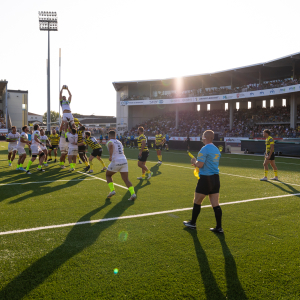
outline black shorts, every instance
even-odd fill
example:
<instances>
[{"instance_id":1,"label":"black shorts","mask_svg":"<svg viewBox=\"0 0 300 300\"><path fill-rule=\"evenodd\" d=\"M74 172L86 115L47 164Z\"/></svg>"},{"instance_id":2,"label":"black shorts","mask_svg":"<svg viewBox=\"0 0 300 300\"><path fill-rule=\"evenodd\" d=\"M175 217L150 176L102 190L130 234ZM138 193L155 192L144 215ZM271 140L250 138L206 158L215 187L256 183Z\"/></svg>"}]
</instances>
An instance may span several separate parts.
<instances>
[{"instance_id":1,"label":"black shorts","mask_svg":"<svg viewBox=\"0 0 300 300\"><path fill-rule=\"evenodd\" d=\"M138 156L138 160L144 162L146 162L149 155L149 151L145 151L147 152L142 152L142 156L140 156L142 157Z\"/></svg>"},{"instance_id":2,"label":"black shorts","mask_svg":"<svg viewBox=\"0 0 300 300\"><path fill-rule=\"evenodd\" d=\"M58 148L58 145L52 145L52 146L48 148L51 150L53 150Z\"/></svg>"},{"instance_id":3,"label":"black shorts","mask_svg":"<svg viewBox=\"0 0 300 300\"><path fill-rule=\"evenodd\" d=\"M162 150L162 145L156 145L155 148L157 150Z\"/></svg>"},{"instance_id":4,"label":"black shorts","mask_svg":"<svg viewBox=\"0 0 300 300\"><path fill-rule=\"evenodd\" d=\"M207 195L219 193L220 187L220 185L219 174L215 174L209 176L201 175L197 185L196 188L195 192L201 194Z\"/></svg>"},{"instance_id":5,"label":"black shorts","mask_svg":"<svg viewBox=\"0 0 300 300\"><path fill-rule=\"evenodd\" d=\"M99 149L94 149L91 154L92 156L96 157L97 156L101 157L102 153L102 148L97 148Z\"/></svg>"},{"instance_id":6,"label":"black shorts","mask_svg":"<svg viewBox=\"0 0 300 300\"><path fill-rule=\"evenodd\" d=\"M81 145L83 146L78 146L78 152L81 153L85 153L86 149L86 145Z\"/></svg>"},{"instance_id":7,"label":"black shorts","mask_svg":"<svg viewBox=\"0 0 300 300\"><path fill-rule=\"evenodd\" d=\"M275 153L273 152L269 160L275 160ZM269 155L269 154L268 153L268 155Z\"/></svg>"}]
</instances>

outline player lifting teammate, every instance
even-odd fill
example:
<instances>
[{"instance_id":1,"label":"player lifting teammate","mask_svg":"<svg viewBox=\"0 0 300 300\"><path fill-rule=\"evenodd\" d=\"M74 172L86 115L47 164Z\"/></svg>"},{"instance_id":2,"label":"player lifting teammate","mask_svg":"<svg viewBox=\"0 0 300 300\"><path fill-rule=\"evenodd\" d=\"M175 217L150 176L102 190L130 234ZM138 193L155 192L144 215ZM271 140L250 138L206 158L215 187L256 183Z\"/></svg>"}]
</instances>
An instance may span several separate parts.
<instances>
[{"instance_id":1,"label":"player lifting teammate","mask_svg":"<svg viewBox=\"0 0 300 300\"><path fill-rule=\"evenodd\" d=\"M158 164L162 164L162 153L161 155L162 147L163 145L165 140L163 136L162 135L159 130L156 131L155 140L156 149L158 160Z\"/></svg>"},{"instance_id":2,"label":"player lifting teammate","mask_svg":"<svg viewBox=\"0 0 300 300\"><path fill-rule=\"evenodd\" d=\"M41 143L45 146L41 146L41 150L43 151L45 155L43 164L44 164L45 167L48 166L47 161L47 147L46 147L47 145L51 146L49 142L49 140L47 136L45 134L44 129L41 129L40 132L40 139Z\"/></svg>"},{"instance_id":3,"label":"player lifting teammate","mask_svg":"<svg viewBox=\"0 0 300 300\"><path fill-rule=\"evenodd\" d=\"M149 155L149 151L146 142L146 138L144 134L144 129L143 127L139 127L138 130L138 139L137 139L139 151L138 158L138 165L142 170L142 176L137 178L137 179L142 180L144 180L146 176L146 172L147 174L147 179L150 179L153 174L154 173L147 169L146 162Z\"/></svg>"},{"instance_id":4,"label":"player lifting teammate","mask_svg":"<svg viewBox=\"0 0 300 300\"><path fill-rule=\"evenodd\" d=\"M270 163L272 167L274 172L275 177L270 179L278 181L278 171L277 167L275 163L274 142L273 138L269 135L271 134L270 130L264 130L263 133L263 135L266 139L265 143L266 147L265 157L264 164L263 162L265 176L261 179L259 180L263 181L267 181L269 179L267 178L268 172L268 166Z\"/></svg>"},{"instance_id":5,"label":"player lifting teammate","mask_svg":"<svg viewBox=\"0 0 300 300\"><path fill-rule=\"evenodd\" d=\"M69 172L75 171L76 159L78 152L78 135L76 129L72 126L71 122L69 122L69 126L70 126L67 133L66 132L66 137L68 140L68 159L70 167Z\"/></svg>"},{"instance_id":6,"label":"player lifting teammate","mask_svg":"<svg viewBox=\"0 0 300 300\"><path fill-rule=\"evenodd\" d=\"M60 167L64 169L65 167L65 161L68 151L68 143L65 136L65 123L67 123L63 121L61 124L60 129L60 135L59 146L61 154L60 159Z\"/></svg>"},{"instance_id":7,"label":"player lifting teammate","mask_svg":"<svg viewBox=\"0 0 300 300\"><path fill-rule=\"evenodd\" d=\"M107 197L110 198L116 194L114 187L113 181L112 177L115 173L120 172L122 178L127 187L131 194L131 197L127 200L135 200L137 196L135 193L134 188L128 178L128 165L126 157L124 154L124 150L121 142L116 139L116 134L114 130L110 130L108 134L109 134L109 140L107 144L108 149L109 153L109 159L110 163L107 169L106 175L106 179L111 192L109 194Z\"/></svg>"}]
</instances>

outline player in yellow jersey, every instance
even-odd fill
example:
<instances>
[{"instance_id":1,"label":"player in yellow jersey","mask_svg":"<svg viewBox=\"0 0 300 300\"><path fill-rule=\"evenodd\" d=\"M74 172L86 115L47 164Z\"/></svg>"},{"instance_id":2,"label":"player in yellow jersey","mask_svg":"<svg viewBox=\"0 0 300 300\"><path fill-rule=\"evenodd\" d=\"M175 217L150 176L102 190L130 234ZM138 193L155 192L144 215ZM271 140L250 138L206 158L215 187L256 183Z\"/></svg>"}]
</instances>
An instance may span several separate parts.
<instances>
[{"instance_id":1,"label":"player in yellow jersey","mask_svg":"<svg viewBox=\"0 0 300 300\"><path fill-rule=\"evenodd\" d=\"M137 141L139 150L138 161L138 165L142 170L142 176L137 178L137 179L142 180L144 180L147 173L147 179L150 179L153 174L147 167L146 164L147 159L149 155L149 151L146 142L146 138L144 134L144 129L143 127L139 127L138 130L138 137Z\"/></svg>"},{"instance_id":2,"label":"player in yellow jersey","mask_svg":"<svg viewBox=\"0 0 300 300\"><path fill-rule=\"evenodd\" d=\"M86 166L87 167L89 166L88 157L87 159L86 152L86 145L82 144L84 145L78 146L78 149L79 157L76 157L79 159L79 163L81 163L80 158ZM79 123L79 128L77 129L78 139L78 144L79 144L83 143L85 127ZM75 124L76 126L76 121Z\"/></svg>"},{"instance_id":3,"label":"player in yellow jersey","mask_svg":"<svg viewBox=\"0 0 300 300\"><path fill-rule=\"evenodd\" d=\"M53 128L52 133L49 137L50 142L50 146L48 151L48 155L49 157L48 162L53 160L52 159L51 155L52 149L54 152L55 158L54 162L57 162L57 151L59 143L60 137L58 133L57 135L55 128L54 130Z\"/></svg>"},{"instance_id":4,"label":"player in yellow jersey","mask_svg":"<svg viewBox=\"0 0 300 300\"><path fill-rule=\"evenodd\" d=\"M158 160L158 164L162 164L162 155L161 153L163 145L165 141L165 139L162 134L161 134L159 130L156 131L155 140L155 144Z\"/></svg>"},{"instance_id":5,"label":"player in yellow jersey","mask_svg":"<svg viewBox=\"0 0 300 300\"><path fill-rule=\"evenodd\" d=\"M95 157L100 161L103 166L102 170L100 171L104 171L107 169L104 162L101 158L102 152L102 147L98 142L95 137L93 137L91 136L91 132L87 131L85 133L85 138L83 142L82 143L78 143L78 146L85 145L87 145L91 147L93 151L92 152L89 158L89 165L84 170L89 173L93 173L93 160Z\"/></svg>"},{"instance_id":6,"label":"player in yellow jersey","mask_svg":"<svg viewBox=\"0 0 300 300\"><path fill-rule=\"evenodd\" d=\"M266 139L265 143L266 145L265 159L263 164L265 176L261 179L259 180L263 181L267 181L269 179L267 178L268 172L268 166L270 163L272 167L274 172L275 177L270 179L278 181L278 171L277 167L275 163L274 142L273 138L270 135L270 130L264 130L263 133L263 135Z\"/></svg>"}]
</instances>

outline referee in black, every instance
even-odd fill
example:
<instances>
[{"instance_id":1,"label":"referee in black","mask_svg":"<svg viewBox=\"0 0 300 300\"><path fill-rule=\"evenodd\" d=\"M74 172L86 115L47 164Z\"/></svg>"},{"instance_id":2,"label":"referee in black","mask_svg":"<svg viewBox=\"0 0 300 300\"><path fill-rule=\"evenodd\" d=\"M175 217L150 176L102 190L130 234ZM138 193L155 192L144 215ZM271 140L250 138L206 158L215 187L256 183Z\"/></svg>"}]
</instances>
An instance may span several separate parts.
<instances>
[{"instance_id":1,"label":"referee in black","mask_svg":"<svg viewBox=\"0 0 300 300\"><path fill-rule=\"evenodd\" d=\"M214 138L214 133L212 130L208 130L203 133L202 139L205 146L203 146L198 154L197 159L193 157L191 160L192 165L199 168L199 174L200 178L197 185L194 196L194 205L192 213L192 219L189 221L183 221L184 225L192 229L196 229L196 222L201 210L201 205L206 196L208 195L215 214L216 222L216 228L210 228L211 231L218 233L224 233L221 225L222 215L222 211L219 205L219 191L220 187L219 172L219 162L221 154L218 148L212 143Z\"/></svg>"}]
</instances>

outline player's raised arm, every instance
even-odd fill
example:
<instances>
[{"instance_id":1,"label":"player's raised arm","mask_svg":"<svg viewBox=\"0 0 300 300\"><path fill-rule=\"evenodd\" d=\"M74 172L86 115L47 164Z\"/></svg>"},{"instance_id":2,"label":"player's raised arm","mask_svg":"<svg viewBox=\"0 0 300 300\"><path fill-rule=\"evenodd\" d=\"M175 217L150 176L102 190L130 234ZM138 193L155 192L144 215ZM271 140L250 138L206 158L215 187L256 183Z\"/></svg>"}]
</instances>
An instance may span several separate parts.
<instances>
[{"instance_id":1,"label":"player's raised arm","mask_svg":"<svg viewBox=\"0 0 300 300\"><path fill-rule=\"evenodd\" d=\"M68 102L69 101L70 103L72 99L72 95L68 88L67 89L67 90L69 94Z\"/></svg>"},{"instance_id":2,"label":"player's raised arm","mask_svg":"<svg viewBox=\"0 0 300 300\"><path fill-rule=\"evenodd\" d=\"M59 100L61 101L63 96L62 95L63 91L63 87L60 92L60 99Z\"/></svg>"}]
</instances>

